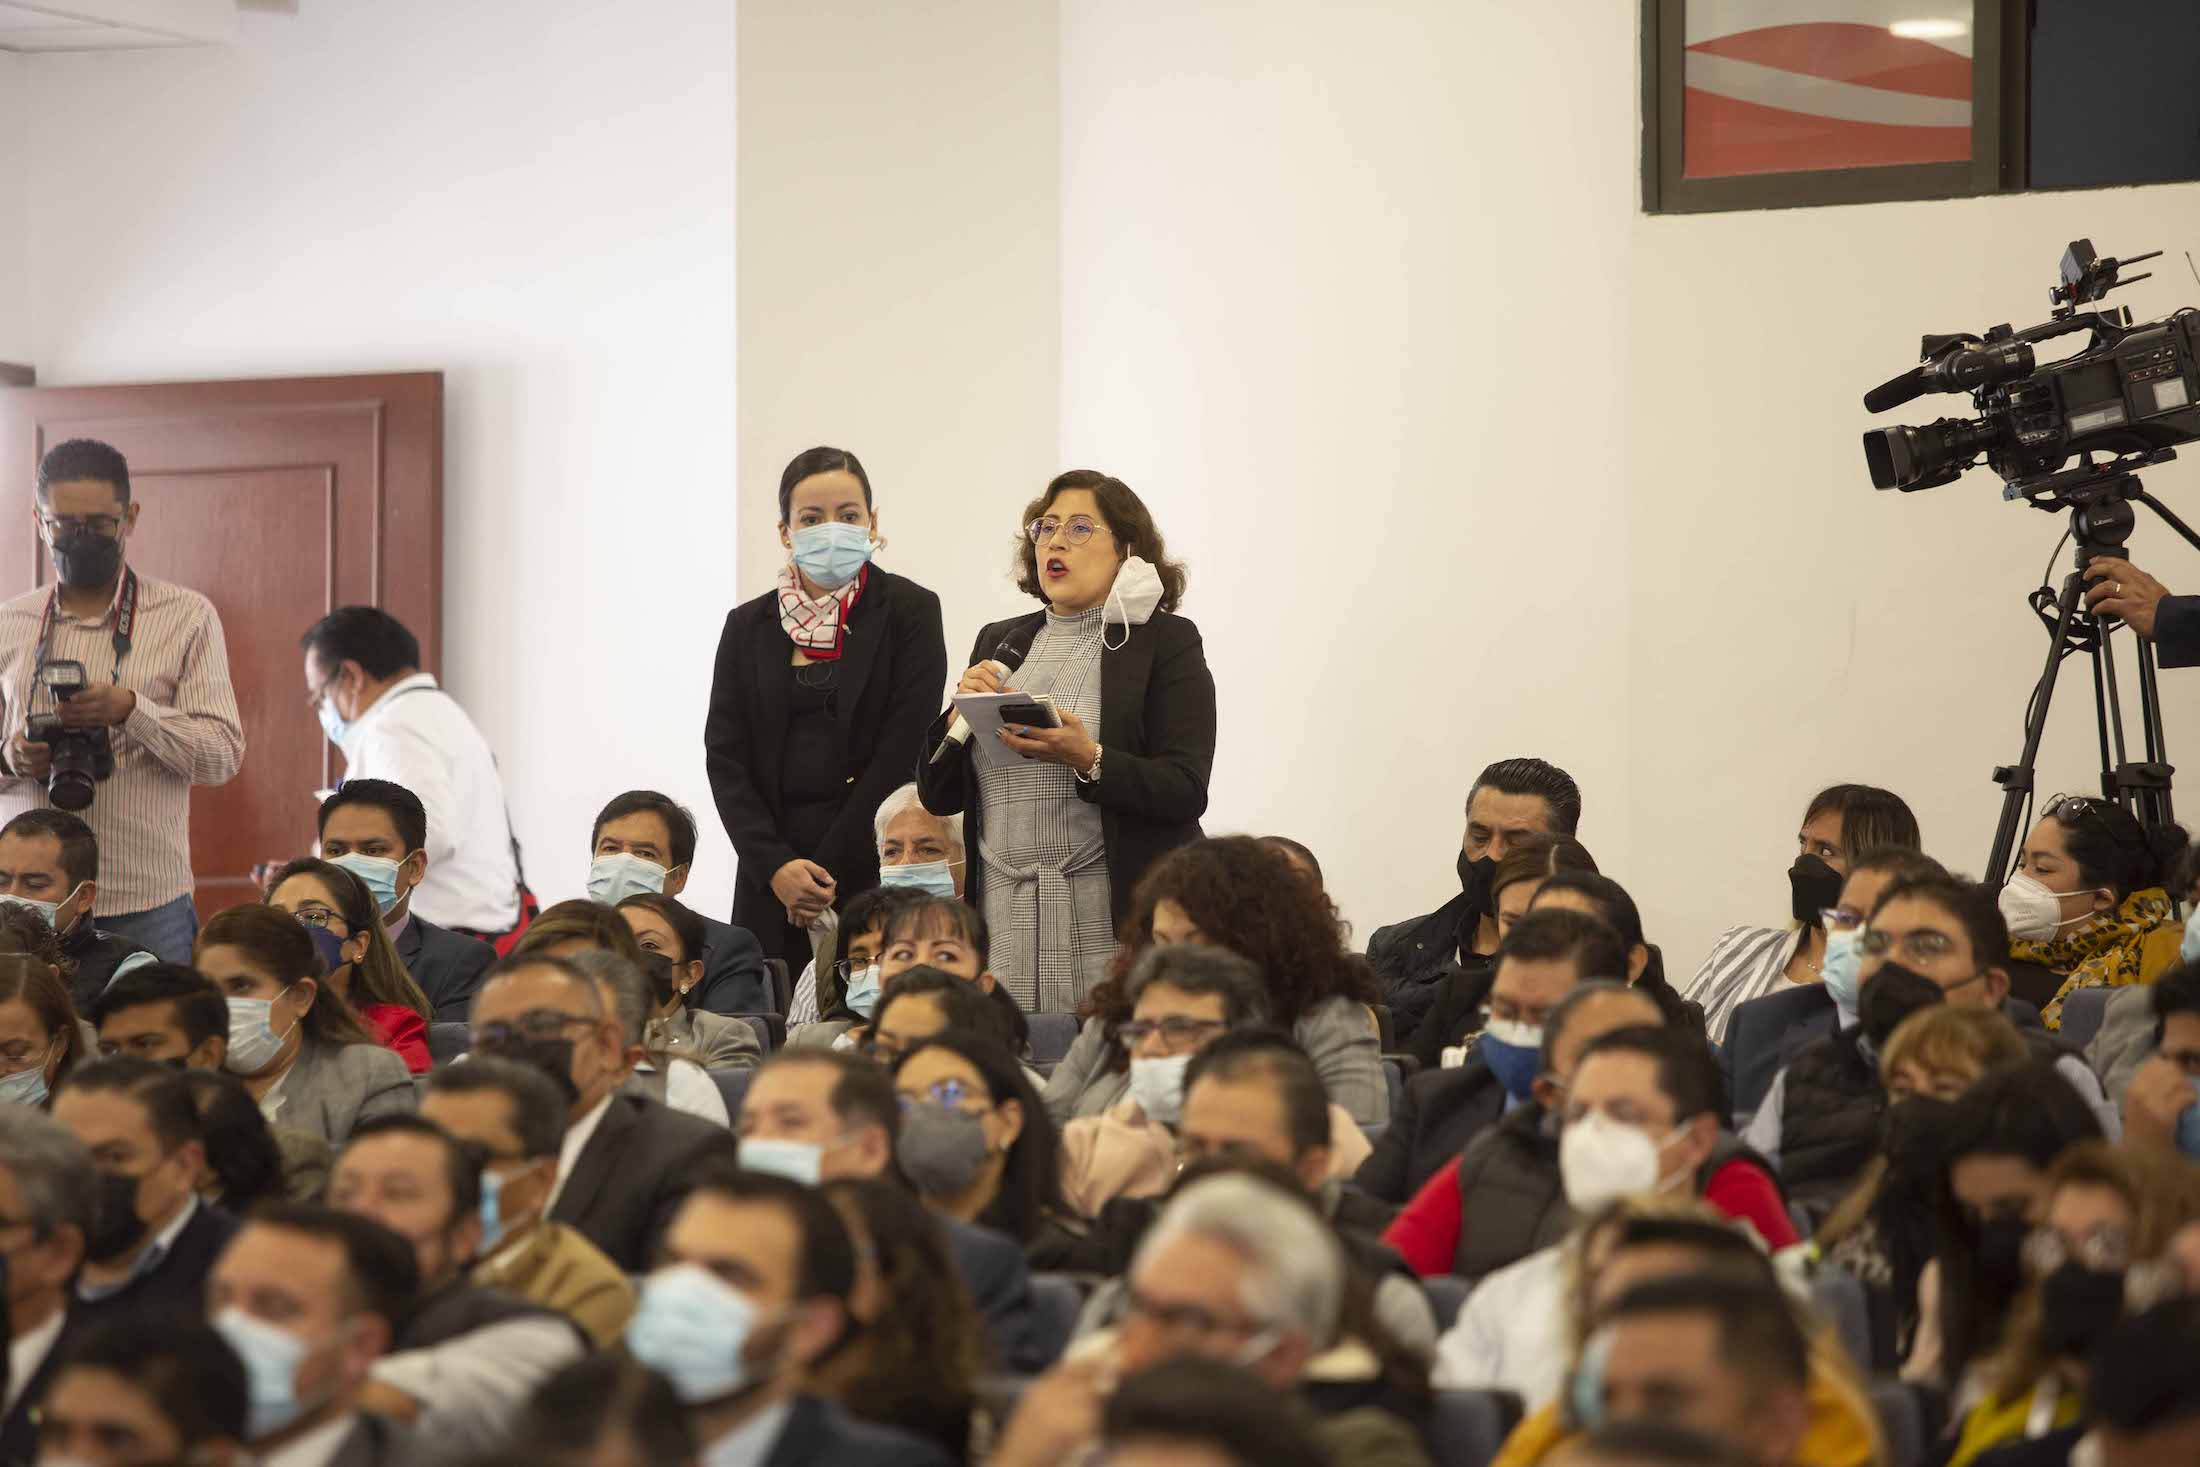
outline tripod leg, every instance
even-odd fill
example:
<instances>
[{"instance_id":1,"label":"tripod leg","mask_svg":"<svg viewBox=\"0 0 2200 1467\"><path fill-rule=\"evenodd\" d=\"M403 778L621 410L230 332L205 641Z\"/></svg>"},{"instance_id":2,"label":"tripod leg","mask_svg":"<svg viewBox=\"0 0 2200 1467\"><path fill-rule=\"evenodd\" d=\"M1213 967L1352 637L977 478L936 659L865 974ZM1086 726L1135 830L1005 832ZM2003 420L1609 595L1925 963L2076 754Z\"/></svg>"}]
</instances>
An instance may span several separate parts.
<instances>
[{"instance_id":1,"label":"tripod leg","mask_svg":"<svg viewBox=\"0 0 2200 1467\"><path fill-rule=\"evenodd\" d=\"M2099 622L2093 656L2100 700L2097 704L2097 716L2101 724L2104 757L2102 791L2103 798L2135 805L2131 791L2125 789L2122 772L2128 759L2111 634L2117 623ZM2134 815L2144 813L2134 807Z\"/></svg>"},{"instance_id":2,"label":"tripod leg","mask_svg":"<svg viewBox=\"0 0 2200 1467\"><path fill-rule=\"evenodd\" d=\"M2043 737L2060 663L2069 649L2070 632L2083 587L2082 572L2074 572L2064 581L2058 601L2057 623L2026 721L2024 745L2018 764L1997 769L1995 779L2004 791L2004 803L1987 865L1988 879L1998 884L2007 877L2022 832L2020 828L2027 800L2033 789L2037 756Z\"/></svg>"},{"instance_id":3,"label":"tripod leg","mask_svg":"<svg viewBox=\"0 0 2200 1467\"><path fill-rule=\"evenodd\" d=\"M2153 822L2165 826L2174 822L2171 787L2169 778L2170 772L2157 678L2157 664L2152 643L2139 638L2137 646L2142 716L2148 763L2163 770L2163 774L2149 817Z\"/></svg>"}]
</instances>

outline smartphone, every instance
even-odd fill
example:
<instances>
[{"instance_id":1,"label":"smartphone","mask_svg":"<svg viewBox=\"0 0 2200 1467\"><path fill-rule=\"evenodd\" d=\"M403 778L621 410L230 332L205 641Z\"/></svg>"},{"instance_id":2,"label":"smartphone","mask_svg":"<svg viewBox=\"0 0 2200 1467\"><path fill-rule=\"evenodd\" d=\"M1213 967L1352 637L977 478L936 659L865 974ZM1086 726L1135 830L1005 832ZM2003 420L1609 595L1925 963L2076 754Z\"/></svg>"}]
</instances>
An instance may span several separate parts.
<instances>
[{"instance_id":1,"label":"smartphone","mask_svg":"<svg viewBox=\"0 0 2200 1467\"><path fill-rule=\"evenodd\" d=\"M1004 724L1016 726L1056 728L1061 726L1060 716L1052 706L1033 701L1003 705L998 712Z\"/></svg>"}]
</instances>

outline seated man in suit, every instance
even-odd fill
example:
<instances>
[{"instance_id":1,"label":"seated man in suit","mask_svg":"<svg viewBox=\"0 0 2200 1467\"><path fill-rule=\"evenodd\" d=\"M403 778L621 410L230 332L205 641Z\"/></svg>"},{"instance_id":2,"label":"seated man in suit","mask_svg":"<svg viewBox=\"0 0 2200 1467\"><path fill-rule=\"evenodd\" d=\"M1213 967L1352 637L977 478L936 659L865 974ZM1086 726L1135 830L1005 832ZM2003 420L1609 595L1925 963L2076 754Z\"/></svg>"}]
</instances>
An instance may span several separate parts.
<instances>
[{"instance_id":1,"label":"seated man in suit","mask_svg":"<svg viewBox=\"0 0 2200 1467\"><path fill-rule=\"evenodd\" d=\"M533 1391L546 1379L584 1354L585 1338L570 1319L512 1294L470 1281L467 1270L481 1248L480 1166L474 1155L432 1120L404 1114L366 1123L349 1139L330 1176L328 1204L378 1222L412 1244L423 1293L359 1395L359 1406L412 1426L424 1452L454 1452L493 1446Z\"/></svg>"},{"instance_id":2,"label":"seated man in suit","mask_svg":"<svg viewBox=\"0 0 2200 1467\"><path fill-rule=\"evenodd\" d=\"M470 1276L475 1283L499 1288L571 1318L601 1350L615 1346L633 1310L634 1290L628 1279L586 1236L547 1217L547 1202L557 1177L559 1155L566 1128L566 1107L561 1091L537 1069L485 1054L431 1071L420 1111L482 1157L481 1181L483 1238Z\"/></svg>"},{"instance_id":3,"label":"seated man in suit","mask_svg":"<svg viewBox=\"0 0 2200 1467\"><path fill-rule=\"evenodd\" d=\"M100 1196L72 1309L84 1323L137 1316L164 1307L195 1315L203 1311L207 1274L238 1227L235 1217L197 1196L196 1184L206 1162L200 1120L188 1086L178 1071L148 1060L123 1056L95 1061L66 1075L53 1104L53 1115L92 1155Z\"/></svg>"},{"instance_id":4,"label":"seated man in suit","mask_svg":"<svg viewBox=\"0 0 2200 1467\"><path fill-rule=\"evenodd\" d=\"M156 955L126 937L96 929L91 916L98 891L98 845L91 827L76 815L51 807L24 811L0 827L0 902L12 902L38 912L57 933L63 952L76 964L69 983L73 1003L81 1013L117 974L154 961Z\"/></svg>"},{"instance_id":5,"label":"seated man in suit","mask_svg":"<svg viewBox=\"0 0 2200 1467\"><path fill-rule=\"evenodd\" d=\"M653 790L630 790L615 797L598 813L592 828L587 896L613 907L629 896L647 891L677 898L686 886L697 843L697 826L691 812L668 796ZM704 925L703 975L687 996L690 1007L718 1014L774 1013L761 945L746 929L697 913Z\"/></svg>"},{"instance_id":6,"label":"seated man in suit","mask_svg":"<svg viewBox=\"0 0 2200 1467\"><path fill-rule=\"evenodd\" d=\"M40 1460L49 1463L102 1464L170 1463L223 1464L241 1462L249 1427L250 1396L243 1365L219 1334L200 1317L159 1314L93 1326L70 1344L39 1409Z\"/></svg>"},{"instance_id":7,"label":"seated man in suit","mask_svg":"<svg viewBox=\"0 0 2200 1467\"><path fill-rule=\"evenodd\" d=\"M1580 913L1553 909L1524 917L1500 949L1489 1001L1489 1022L1462 1066L1416 1073L1406 1085L1406 1099L1355 1176L1354 1184L1362 1193L1394 1206L1407 1202L1439 1171L1459 1157L1471 1139L1507 1113L1530 1102L1544 1026L1552 1009L1580 982L1593 979L1628 981L1630 954L1619 934L1598 920Z\"/></svg>"},{"instance_id":8,"label":"seated man in suit","mask_svg":"<svg viewBox=\"0 0 2200 1467\"><path fill-rule=\"evenodd\" d=\"M99 1193L91 1154L71 1133L37 1108L0 1104L0 1216L6 1217L7 1257L5 1296L9 1334L4 1420L0 1420L0 1461L29 1462L36 1453L38 1432L32 1416L54 1371L69 1322L71 1284L86 1256L86 1241L93 1233Z\"/></svg>"},{"instance_id":9,"label":"seated man in suit","mask_svg":"<svg viewBox=\"0 0 2200 1467\"><path fill-rule=\"evenodd\" d=\"M558 1084L567 1101L567 1126L549 1208L551 1219L576 1227L625 1272L640 1273L648 1266L657 1238L684 1198L696 1167L714 1157L731 1159L735 1148L731 1132L645 1098L617 1093L626 1071L624 1033L596 984L566 959L517 953L492 968L475 999L472 1020L473 1050L533 1064Z\"/></svg>"},{"instance_id":10,"label":"seated man in suit","mask_svg":"<svg viewBox=\"0 0 2200 1467\"><path fill-rule=\"evenodd\" d=\"M374 1367L413 1308L419 1281L414 1251L403 1239L365 1218L310 1204L282 1204L255 1211L223 1253L208 1284L208 1316L245 1366L250 1388L249 1443L257 1460L286 1467L407 1467L421 1458L407 1432L389 1418L360 1411L358 1401Z\"/></svg>"},{"instance_id":11,"label":"seated man in suit","mask_svg":"<svg viewBox=\"0 0 2200 1467\"><path fill-rule=\"evenodd\" d=\"M801 1390L802 1375L836 1346L848 1325L847 1301L857 1282L854 1247L837 1211L816 1189L778 1176L723 1167L706 1170L678 1211L664 1237L664 1264L646 1280L625 1343L635 1359L670 1378L689 1414L701 1460L724 1467L947 1467L938 1447L917 1437L855 1420L835 1404Z\"/></svg>"},{"instance_id":12,"label":"seated man in suit","mask_svg":"<svg viewBox=\"0 0 2200 1467\"><path fill-rule=\"evenodd\" d=\"M875 1062L846 1051L804 1049L774 1054L758 1071L746 1093L737 1125L743 1165L753 1171L771 1171L806 1183L847 1178L866 1179L890 1175L901 1112L888 1073ZM973 1298L1002 1369L1027 1374L1049 1365L1035 1316L1027 1261L1020 1246L1002 1233L937 1214L959 1271Z\"/></svg>"},{"instance_id":13,"label":"seated man in suit","mask_svg":"<svg viewBox=\"0 0 2200 1467\"><path fill-rule=\"evenodd\" d=\"M432 1004L435 1022L465 1022L473 994L496 955L492 947L476 938L434 925L410 911L413 894L428 873L427 812L415 793L385 779L346 780L319 808L319 834L323 858L358 875L377 899L387 932L399 957Z\"/></svg>"}]
</instances>

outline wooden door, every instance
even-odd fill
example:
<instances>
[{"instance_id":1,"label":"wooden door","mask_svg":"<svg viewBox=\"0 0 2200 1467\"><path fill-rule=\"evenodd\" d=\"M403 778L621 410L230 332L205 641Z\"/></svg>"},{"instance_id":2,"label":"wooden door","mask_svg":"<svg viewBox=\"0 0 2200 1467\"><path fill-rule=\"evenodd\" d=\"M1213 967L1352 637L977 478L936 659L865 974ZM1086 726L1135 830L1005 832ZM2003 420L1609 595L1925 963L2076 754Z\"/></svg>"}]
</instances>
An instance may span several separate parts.
<instances>
[{"instance_id":1,"label":"wooden door","mask_svg":"<svg viewBox=\"0 0 2200 1467\"><path fill-rule=\"evenodd\" d=\"M0 598L46 582L52 574L30 520L37 462L47 448L73 437L99 438L120 450L130 463L133 497L143 504L128 561L144 573L196 589L210 598L219 614L248 747L238 776L225 786L192 792L191 850L201 917L256 896L249 872L257 861L309 851L315 834L313 791L332 784L338 757L307 704L299 639L313 620L341 604L381 604L419 636L426 671L440 666L442 374L431 373L0 391Z\"/></svg>"}]
</instances>

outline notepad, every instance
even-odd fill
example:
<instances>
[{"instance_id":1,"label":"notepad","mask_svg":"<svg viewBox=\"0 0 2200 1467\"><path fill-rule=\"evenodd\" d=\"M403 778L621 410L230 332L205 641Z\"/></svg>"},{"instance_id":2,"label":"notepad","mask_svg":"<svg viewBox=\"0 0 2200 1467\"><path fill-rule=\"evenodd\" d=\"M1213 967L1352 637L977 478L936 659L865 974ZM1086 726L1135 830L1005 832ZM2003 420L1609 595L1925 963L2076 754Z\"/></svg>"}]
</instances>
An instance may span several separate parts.
<instances>
[{"instance_id":1,"label":"notepad","mask_svg":"<svg viewBox=\"0 0 2200 1467\"><path fill-rule=\"evenodd\" d=\"M1004 724L1000 710L1020 704L1036 704L1048 714L1043 726L1060 727L1061 719L1049 695L1012 691L995 694L956 694L953 704L972 729L971 747L983 767L997 767L1004 764L1022 762L1022 756L1002 744L998 735Z\"/></svg>"}]
</instances>

